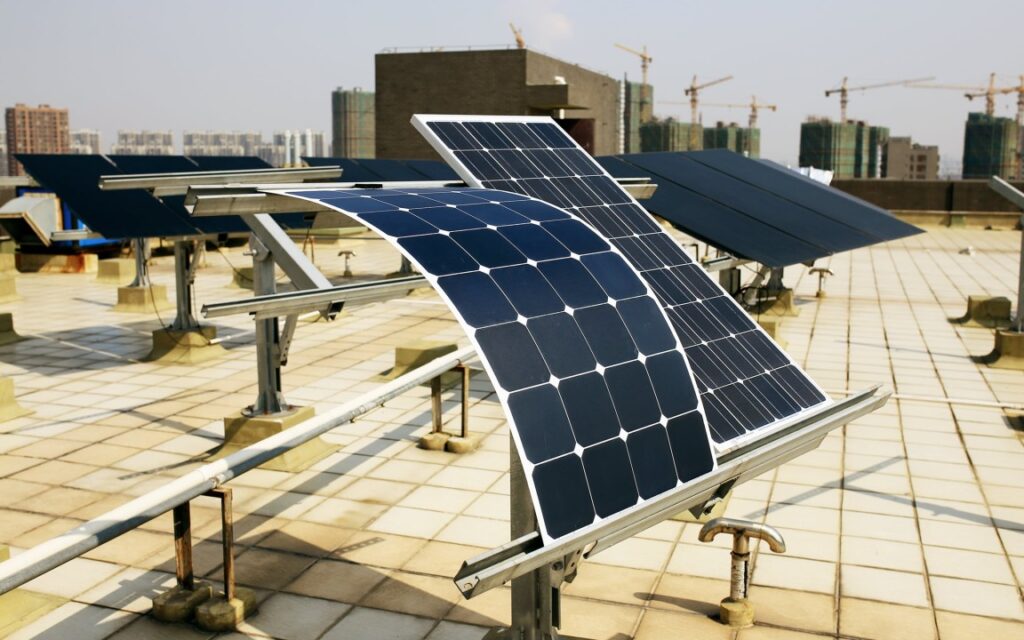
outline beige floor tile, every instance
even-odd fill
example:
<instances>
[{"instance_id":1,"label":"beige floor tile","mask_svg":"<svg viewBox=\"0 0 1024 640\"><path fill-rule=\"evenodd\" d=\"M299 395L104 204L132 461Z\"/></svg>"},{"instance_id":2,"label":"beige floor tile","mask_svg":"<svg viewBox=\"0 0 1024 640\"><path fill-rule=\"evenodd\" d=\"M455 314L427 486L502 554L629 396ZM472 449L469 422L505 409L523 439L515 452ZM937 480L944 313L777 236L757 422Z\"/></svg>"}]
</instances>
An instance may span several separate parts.
<instances>
[{"instance_id":1,"label":"beige floor tile","mask_svg":"<svg viewBox=\"0 0 1024 640\"><path fill-rule=\"evenodd\" d=\"M196 628L182 624L169 624L160 622L149 616L139 616L135 621L120 630L109 639L114 640L207 640L215 636L210 632L206 632ZM231 634L235 636L243 637L243 634Z\"/></svg>"},{"instance_id":2,"label":"beige floor tile","mask_svg":"<svg viewBox=\"0 0 1024 640\"><path fill-rule=\"evenodd\" d=\"M431 539L454 518L453 514L402 507L392 507L386 511L369 526L369 530L392 534Z\"/></svg>"},{"instance_id":3,"label":"beige floor tile","mask_svg":"<svg viewBox=\"0 0 1024 640\"><path fill-rule=\"evenodd\" d=\"M644 613L636 633L635 640L666 640L672 638L678 638L683 629L691 639L698 640L732 640L733 632L717 622L703 616L690 614L684 614L655 610L649 610ZM600 637L615 637L606 635Z\"/></svg>"},{"instance_id":4,"label":"beige floor tile","mask_svg":"<svg viewBox=\"0 0 1024 640\"><path fill-rule=\"evenodd\" d=\"M29 590L68 598L72 598L112 576L120 570L119 566L113 564L80 558L76 558L24 584L24 588Z\"/></svg>"},{"instance_id":5,"label":"beige floor tile","mask_svg":"<svg viewBox=\"0 0 1024 640\"><path fill-rule=\"evenodd\" d=\"M665 564L673 550L673 544L665 541L653 540L638 538L632 538L619 543L604 551L592 557L589 561L597 563L637 569L654 570L660 570Z\"/></svg>"},{"instance_id":6,"label":"beige floor tile","mask_svg":"<svg viewBox=\"0 0 1024 640\"><path fill-rule=\"evenodd\" d=\"M365 598L367 594L389 575L389 570L367 567L356 564L325 559L316 563L284 588L288 592L345 603L353 604Z\"/></svg>"},{"instance_id":7,"label":"beige floor tile","mask_svg":"<svg viewBox=\"0 0 1024 640\"><path fill-rule=\"evenodd\" d=\"M332 552L331 557L371 566L396 569L401 567L426 544L425 540L417 538L362 531L356 533L339 548Z\"/></svg>"},{"instance_id":8,"label":"beige floor tile","mask_svg":"<svg viewBox=\"0 0 1024 640\"><path fill-rule=\"evenodd\" d=\"M317 505L302 514L302 519L307 521L355 529L361 528L385 511L386 507L379 505L374 505L336 498L325 498Z\"/></svg>"},{"instance_id":9,"label":"beige floor tile","mask_svg":"<svg viewBox=\"0 0 1024 640\"><path fill-rule=\"evenodd\" d=\"M840 602L839 630L841 634L875 640L931 640L937 637L934 618L931 609L919 608L843 597Z\"/></svg>"},{"instance_id":10,"label":"beige floor tile","mask_svg":"<svg viewBox=\"0 0 1024 640\"><path fill-rule=\"evenodd\" d=\"M863 537L912 543L918 541L917 525L913 519L877 514L849 511L844 510L842 520L843 534Z\"/></svg>"},{"instance_id":11,"label":"beige floor tile","mask_svg":"<svg viewBox=\"0 0 1024 640\"><path fill-rule=\"evenodd\" d=\"M331 601L285 593L280 593L272 596L262 603L258 614L239 625L239 631L255 634L263 634L284 640L317 640L349 610L349 605Z\"/></svg>"},{"instance_id":12,"label":"beige floor tile","mask_svg":"<svg viewBox=\"0 0 1024 640\"><path fill-rule=\"evenodd\" d=\"M641 612L639 607L583 601L572 598L562 598L562 626L559 630L569 636L588 638L607 638L628 637L634 629Z\"/></svg>"},{"instance_id":13,"label":"beige floor tile","mask_svg":"<svg viewBox=\"0 0 1024 640\"><path fill-rule=\"evenodd\" d=\"M751 587L748 596L755 607L756 619L761 623L822 633L831 633L835 631L836 623L834 596L818 593L804 592L756 585Z\"/></svg>"},{"instance_id":14,"label":"beige floor tile","mask_svg":"<svg viewBox=\"0 0 1024 640\"><path fill-rule=\"evenodd\" d=\"M916 544L859 537L848 535L842 538L842 547L841 556L843 564L847 564L922 573L923 567L920 545Z\"/></svg>"},{"instance_id":15,"label":"beige floor tile","mask_svg":"<svg viewBox=\"0 0 1024 640\"><path fill-rule=\"evenodd\" d=\"M1016 584L1006 557L1001 554L992 554L940 547L924 546L929 575L961 578L979 581L993 582L1011 585Z\"/></svg>"},{"instance_id":16,"label":"beige floor tile","mask_svg":"<svg viewBox=\"0 0 1024 640\"><path fill-rule=\"evenodd\" d=\"M510 540L510 527L507 521L497 520L463 515L457 516L435 536L436 540L480 547L491 548L501 546Z\"/></svg>"},{"instance_id":17,"label":"beige floor tile","mask_svg":"<svg viewBox=\"0 0 1024 640\"><path fill-rule=\"evenodd\" d=\"M175 576L171 574L134 568L128 568L75 597L76 601L141 614L149 612L152 607L152 599L175 585Z\"/></svg>"},{"instance_id":18,"label":"beige floor tile","mask_svg":"<svg viewBox=\"0 0 1024 640\"><path fill-rule=\"evenodd\" d=\"M236 559L236 578L239 584L246 586L267 589L280 589L293 580L304 571L313 564L314 560L304 556L300 556L256 548L252 548L239 554Z\"/></svg>"},{"instance_id":19,"label":"beige floor tile","mask_svg":"<svg viewBox=\"0 0 1024 640\"><path fill-rule=\"evenodd\" d=\"M1009 586L932 576L930 581L936 609L1011 619L1024 620L1024 607L1021 602L1018 588Z\"/></svg>"},{"instance_id":20,"label":"beige floor tile","mask_svg":"<svg viewBox=\"0 0 1024 640\"><path fill-rule=\"evenodd\" d=\"M417 488L398 503L399 506L440 511L456 514L461 512L469 506L478 496L476 492L425 485Z\"/></svg>"},{"instance_id":21,"label":"beige floor tile","mask_svg":"<svg viewBox=\"0 0 1024 640\"><path fill-rule=\"evenodd\" d=\"M351 538L353 534L352 530L309 522L289 522L258 541L257 545L261 547L316 557L324 556L335 550Z\"/></svg>"},{"instance_id":22,"label":"beige floor tile","mask_svg":"<svg viewBox=\"0 0 1024 640\"><path fill-rule=\"evenodd\" d=\"M813 640L821 637L820 636L786 629L755 625L753 628L742 630L737 634L737 640Z\"/></svg>"},{"instance_id":23,"label":"beige floor tile","mask_svg":"<svg viewBox=\"0 0 1024 640\"><path fill-rule=\"evenodd\" d=\"M76 640L98 640L105 638L136 619L137 615L127 612L73 602L69 602L9 636L7 640L66 640L72 638Z\"/></svg>"},{"instance_id":24,"label":"beige floor tile","mask_svg":"<svg viewBox=\"0 0 1024 640\"><path fill-rule=\"evenodd\" d=\"M929 520L922 519L919 523L922 542L927 545L957 548L992 553L998 553L1003 550L994 529L981 526Z\"/></svg>"},{"instance_id":25,"label":"beige floor tile","mask_svg":"<svg viewBox=\"0 0 1024 640\"><path fill-rule=\"evenodd\" d=\"M920 574L899 572L882 569L863 567L843 564L840 568L840 594L844 597L850 597L913 606L928 607L929 603L924 577Z\"/></svg>"},{"instance_id":26,"label":"beige floor tile","mask_svg":"<svg viewBox=\"0 0 1024 640\"><path fill-rule=\"evenodd\" d=\"M371 629L374 637L384 640L422 640L435 624L434 620L382 610L355 607L345 617L322 636L322 640L350 640L366 634Z\"/></svg>"},{"instance_id":27,"label":"beige floor tile","mask_svg":"<svg viewBox=\"0 0 1024 640\"><path fill-rule=\"evenodd\" d=\"M482 627L446 621L442 621L427 637L425 640L481 640L485 634L490 630L486 627Z\"/></svg>"},{"instance_id":28,"label":"beige floor tile","mask_svg":"<svg viewBox=\"0 0 1024 640\"><path fill-rule=\"evenodd\" d=\"M763 550L757 556L754 566L752 584L786 588L824 593L833 593L835 589L835 577L836 567L835 563L818 561L773 554Z\"/></svg>"},{"instance_id":29,"label":"beige floor tile","mask_svg":"<svg viewBox=\"0 0 1024 640\"><path fill-rule=\"evenodd\" d=\"M656 609L663 609L680 613L691 613L707 616L717 615L719 601L729 594L730 587L728 581L690 576L684 576L664 573L659 580L655 592L647 595L647 606Z\"/></svg>"},{"instance_id":30,"label":"beige floor tile","mask_svg":"<svg viewBox=\"0 0 1024 640\"><path fill-rule=\"evenodd\" d=\"M998 638L1002 640L1019 640L1024 639L1024 627L1022 623L943 611L936 611L936 617L942 640L975 640L979 638Z\"/></svg>"},{"instance_id":31,"label":"beige floor tile","mask_svg":"<svg viewBox=\"0 0 1024 640\"><path fill-rule=\"evenodd\" d=\"M388 576L368 595L359 603L364 606L436 619L443 617L462 597L449 579L399 572L393 572Z\"/></svg>"}]
</instances>

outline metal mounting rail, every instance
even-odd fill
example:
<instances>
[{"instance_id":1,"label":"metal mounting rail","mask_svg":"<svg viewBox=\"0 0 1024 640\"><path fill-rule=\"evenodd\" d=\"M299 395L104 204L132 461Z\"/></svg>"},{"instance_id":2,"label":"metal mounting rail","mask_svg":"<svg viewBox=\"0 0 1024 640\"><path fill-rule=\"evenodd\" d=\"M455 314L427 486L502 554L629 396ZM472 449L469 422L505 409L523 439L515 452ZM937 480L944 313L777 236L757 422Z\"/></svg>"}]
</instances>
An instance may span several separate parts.
<instances>
[{"instance_id":1,"label":"metal mounting rail","mask_svg":"<svg viewBox=\"0 0 1024 640\"><path fill-rule=\"evenodd\" d=\"M700 264L707 272L711 273L733 268L748 264L753 261L746 259L738 258L731 256L725 256L701 261Z\"/></svg>"},{"instance_id":2,"label":"metal mounting rail","mask_svg":"<svg viewBox=\"0 0 1024 640\"><path fill-rule=\"evenodd\" d=\"M261 183L259 184L289 183L318 180L331 180L339 178L342 174L341 166L329 166L310 168L276 168L218 171L204 171L169 173L158 173L100 176L98 188L108 191L138 189L154 191L156 196L169 195L183 195L191 185L211 185Z\"/></svg>"},{"instance_id":3,"label":"metal mounting rail","mask_svg":"<svg viewBox=\"0 0 1024 640\"><path fill-rule=\"evenodd\" d=\"M233 301L207 304L202 307L201 312L205 318L216 318L241 314L254 314L257 319L276 317L318 309L327 304L354 302L383 298L390 294L406 292L431 285L423 276L412 276L400 278L352 283L324 289L303 290L259 296Z\"/></svg>"},{"instance_id":4,"label":"metal mounting rail","mask_svg":"<svg viewBox=\"0 0 1024 640\"><path fill-rule=\"evenodd\" d=\"M581 551L586 559L686 509L705 509L722 497L731 488L816 448L829 432L881 407L888 399L889 393L879 394L877 386L828 406L795 423L786 429L721 456L717 471L645 504L634 511L610 518L545 546L538 532L531 532L508 543L467 560L454 578L455 585L468 599Z\"/></svg>"},{"instance_id":5,"label":"metal mounting rail","mask_svg":"<svg viewBox=\"0 0 1024 640\"><path fill-rule=\"evenodd\" d=\"M465 347L440 357L338 407L285 430L212 463L206 464L152 492L146 494L54 538L27 550L0 564L0 594L5 593L83 554L204 493L213 489L275 457L359 416L412 388L476 357L473 347Z\"/></svg>"}]
</instances>

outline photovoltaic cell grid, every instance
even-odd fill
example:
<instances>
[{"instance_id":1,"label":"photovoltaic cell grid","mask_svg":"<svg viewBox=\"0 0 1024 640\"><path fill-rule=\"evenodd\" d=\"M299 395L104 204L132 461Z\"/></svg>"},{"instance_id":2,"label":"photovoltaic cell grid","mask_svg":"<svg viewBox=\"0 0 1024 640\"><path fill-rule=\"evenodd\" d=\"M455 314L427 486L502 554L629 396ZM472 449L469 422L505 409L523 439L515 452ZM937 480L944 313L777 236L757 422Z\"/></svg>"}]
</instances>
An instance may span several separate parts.
<instances>
[{"instance_id":1,"label":"photovoltaic cell grid","mask_svg":"<svg viewBox=\"0 0 1024 640\"><path fill-rule=\"evenodd\" d=\"M478 189L370 189L312 189L271 191L318 202L355 218L395 244L443 295L470 336L498 392L510 422L546 538L557 538L620 512L714 469L715 462L706 425L683 351L656 299L626 260L588 226L556 207L518 194Z\"/></svg>"},{"instance_id":2,"label":"photovoltaic cell grid","mask_svg":"<svg viewBox=\"0 0 1024 640\"><path fill-rule=\"evenodd\" d=\"M782 423L828 398L707 274L687 256L680 246L654 222L650 215L550 118L528 117L415 116L412 121L439 153L454 163L453 167L469 185L525 193L576 214L594 227L625 255L658 297L680 339L693 371L713 437L721 449L747 441L753 432Z\"/></svg>"}]
</instances>

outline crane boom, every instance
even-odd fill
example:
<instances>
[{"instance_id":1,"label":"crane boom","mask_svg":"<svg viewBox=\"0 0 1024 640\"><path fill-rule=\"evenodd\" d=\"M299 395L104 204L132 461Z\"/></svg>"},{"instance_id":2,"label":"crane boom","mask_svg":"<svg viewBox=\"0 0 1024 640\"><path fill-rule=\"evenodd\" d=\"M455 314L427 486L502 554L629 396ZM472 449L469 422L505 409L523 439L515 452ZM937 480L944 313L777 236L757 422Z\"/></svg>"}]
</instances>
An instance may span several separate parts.
<instances>
[{"instance_id":1,"label":"crane boom","mask_svg":"<svg viewBox=\"0 0 1024 640\"><path fill-rule=\"evenodd\" d=\"M989 117L995 114L995 95L1003 93L1019 92L1021 96L1019 100L1020 109L1024 111L1024 89L1024 78L1020 87L1011 87L1000 89L995 88L996 73L990 73L987 86L940 84L920 84L908 85L914 88L937 89L945 89L965 91L964 95L970 100L976 97L984 97L986 101L985 112Z\"/></svg>"},{"instance_id":2,"label":"crane boom","mask_svg":"<svg viewBox=\"0 0 1024 640\"><path fill-rule=\"evenodd\" d=\"M521 29L514 24L509 21L509 26L514 36L517 48L520 49L525 49L526 47L525 41L523 37Z\"/></svg>"},{"instance_id":3,"label":"crane boom","mask_svg":"<svg viewBox=\"0 0 1024 640\"><path fill-rule=\"evenodd\" d=\"M615 42L614 46L620 49L639 57L641 61L641 69L642 75L641 79L640 112L642 114L646 112L645 108L649 101L648 90L648 71L650 63L653 61L653 57L648 54L646 45L643 45L641 52L621 44Z\"/></svg>"},{"instance_id":4,"label":"crane boom","mask_svg":"<svg viewBox=\"0 0 1024 640\"><path fill-rule=\"evenodd\" d=\"M840 96L840 122L846 122L847 118L848 95L850 91L858 91L870 89L901 85L908 86L913 86L909 83L924 82L935 79L932 77L919 78L897 81L893 81L853 87L848 86L848 78L844 76L839 87L831 89L825 91L825 96L828 97L838 92Z\"/></svg>"}]
</instances>

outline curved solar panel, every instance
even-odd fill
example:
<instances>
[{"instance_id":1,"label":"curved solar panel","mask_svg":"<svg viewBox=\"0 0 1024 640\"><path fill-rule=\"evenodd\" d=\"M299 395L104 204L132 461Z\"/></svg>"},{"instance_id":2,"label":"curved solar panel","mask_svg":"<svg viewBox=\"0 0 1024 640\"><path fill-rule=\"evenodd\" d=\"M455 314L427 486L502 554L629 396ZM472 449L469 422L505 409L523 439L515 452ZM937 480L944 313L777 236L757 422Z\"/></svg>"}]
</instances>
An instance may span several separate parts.
<instances>
[{"instance_id":1,"label":"curved solar panel","mask_svg":"<svg viewBox=\"0 0 1024 640\"><path fill-rule=\"evenodd\" d=\"M507 414L527 476L545 539L554 539L596 523L712 470L715 464L706 424L682 349L655 297L618 251L578 219L551 205L521 195L480 189L370 190L312 189L272 191L324 204L353 217L385 237L413 262L447 301L474 343Z\"/></svg>"},{"instance_id":2,"label":"curved solar panel","mask_svg":"<svg viewBox=\"0 0 1024 640\"><path fill-rule=\"evenodd\" d=\"M415 115L413 124L470 185L527 194L559 206L587 221L620 250L654 292L667 313L690 361L713 437L721 449L730 448L788 423L804 412L828 401L826 396L767 335L652 218L607 172L549 117L448 116Z\"/></svg>"}]
</instances>

